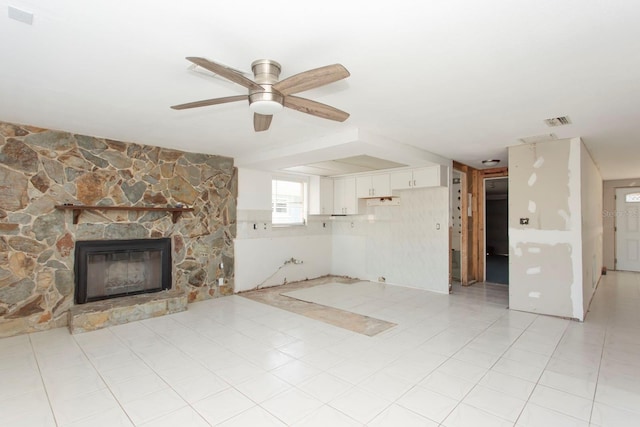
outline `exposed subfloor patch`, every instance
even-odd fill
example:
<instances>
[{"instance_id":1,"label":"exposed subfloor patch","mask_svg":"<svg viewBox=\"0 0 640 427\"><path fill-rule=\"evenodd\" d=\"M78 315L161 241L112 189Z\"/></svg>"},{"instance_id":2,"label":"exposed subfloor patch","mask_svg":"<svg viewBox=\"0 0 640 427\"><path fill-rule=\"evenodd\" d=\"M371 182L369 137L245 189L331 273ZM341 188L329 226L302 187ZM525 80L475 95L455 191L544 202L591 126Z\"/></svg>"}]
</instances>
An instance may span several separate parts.
<instances>
[{"instance_id":1,"label":"exposed subfloor patch","mask_svg":"<svg viewBox=\"0 0 640 427\"><path fill-rule=\"evenodd\" d=\"M365 304L371 298L366 296L366 293L371 291L372 287L378 287L386 285L372 282L365 282L347 278L332 276L326 276L320 278L298 282L294 282L283 285L240 293L240 296L314 319L358 333L370 336L374 336L395 326L397 324L355 312L358 306Z\"/></svg>"}]
</instances>

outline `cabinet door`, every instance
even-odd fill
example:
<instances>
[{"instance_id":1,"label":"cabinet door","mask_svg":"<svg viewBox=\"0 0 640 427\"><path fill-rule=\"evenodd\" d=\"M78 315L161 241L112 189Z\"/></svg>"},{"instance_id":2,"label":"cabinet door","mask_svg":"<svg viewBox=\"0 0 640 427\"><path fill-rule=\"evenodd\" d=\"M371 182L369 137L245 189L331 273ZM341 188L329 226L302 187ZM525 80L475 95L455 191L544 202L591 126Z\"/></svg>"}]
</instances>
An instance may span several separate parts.
<instances>
[{"instance_id":1,"label":"cabinet door","mask_svg":"<svg viewBox=\"0 0 640 427\"><path fill-rule=\"evenodd\" d=\"M358 201L356 191L356 179L347 177L348 178L344 178L344 205L346 214L358 214Z\"/></svg>"},{"instance_id":2,"label":"cabinet door","mask_svg":"<svg viewBox=\"0 0 640 427\"><path fill-rule=\"evenodd\" d=\"M413 171L414 188L433 187L440 186L440 166L434 166L430 167L415 169Z\"/></svg>"},{"instance_id":3,"label":"cabinet door","mask_svg":"<svg viewBox=\"0 0 640 427\"><path fill-rule=\"evenodd\" d=\"M334 200L334 196L333 179L329 178L320 178L320 204L319 213L326 215L333 213Z\"/></svg>"},{"instance_id":4,"label":"cabinet door","mask_svg":"<svg viewBox=\"0 0 640 427\"><path fill-rule=\"evenodd\" d=\"M333 213L338 215L345 214L345 207L344 203L345 197L345 182L344 178L335 178L334 181L334 186L333 191L334 189L333 200Z\"/></svg>"},{"instance_id":5,"label":"cabinet door","mask_svg":"<svg viewBox=\"0 0 640 427\"><path fill-rule=\"evenodd\" d=\"M379 174L371 176L372 186L372 196L377 197L391 197L390 174Z\"/></svg>"},{"instance_id":6,"label":"cabinet door","mask_svg":"<svg viewBox=\"0 0 640 427\"><path fill-rule=\"evenodd\" d=\"M356 192L357 198L367 198L373 196L372 191L373 187L372 186L372 176L357 176L356 179Z\"/></svg>"},{"instance_id":7,"label":"cabinet door","mask_svg":"<svg viewBox=\"0 0 640 427\"><path fill-rule=\"evenodd\" d=\"M391 190L408 189L413 187L413 176L411 170L405 170L403 171L399 171L390 173L390 182Z\"/></svg>"}]
</instances>

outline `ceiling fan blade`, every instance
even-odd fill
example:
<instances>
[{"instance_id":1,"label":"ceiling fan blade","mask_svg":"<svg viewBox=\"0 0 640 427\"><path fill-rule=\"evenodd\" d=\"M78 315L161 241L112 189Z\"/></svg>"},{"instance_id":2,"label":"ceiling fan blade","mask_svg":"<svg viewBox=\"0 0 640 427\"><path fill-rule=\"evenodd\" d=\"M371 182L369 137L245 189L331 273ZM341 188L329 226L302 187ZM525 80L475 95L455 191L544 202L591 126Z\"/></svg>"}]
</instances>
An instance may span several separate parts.
<instances>
[{"instance_id":1,"label":"ceiling fan blade","mask_svg":"<svg viewBox=\"0 0 640 427\"><path fill-rule=\"evenodd\" d=\"M274 84L272 88L284 95L288 95L305 91L331 83L348 77L350 74L346 68L339 64L334 64L310 70L294 75Z\"/></svg>"},{"instance_id":2,"label":"ceiling fan blade","mask_svg":"<svg viewBox=\"0 0 640 427\"><path fill-rule=\"evenodd\" d=\"M220 104L233 102L245 100L249 100L247 95L240 95L238 96L233 96L218 98L211 99L198 101L182 104L171 106L170 108L177 110L187 109Z\"/></svg>"},{"instance_id":3,"label":"ceiling fan blade","mask_svg":"<svg viewBox=\"0 0 640 427\"><path fill-rule=\"evenodd\" d=\"M263 114L254 113L254 130L257 132L264 131L268 130L272 120L273 115L261 115Z\"/></svg>"},{"instance_id":4,"label":"ceiling fan blade","mask_svg":"<svg viewBox=\"0 0 640 427\"><path fill-rule=\"evenodd\" d=\"M241 85L249 89L259 90L263 90L263 87L243 75L224 66L200 57L187 57L186 59L197 65L198 65L206 69L231 81Z\"/></svg>"},{"instance_id":5,"label":"ceiling fan blade","mask_svg":"<svg viewBox=\"0 0 640 427\"><path fill-rule=\"evenodd\" d=\"M294 96L286 96L284 100L284 106L305 113L327 119L342 122L346 120L350 114L343 111L325 104L307 99Z\"/></svg>"}]
</instances>

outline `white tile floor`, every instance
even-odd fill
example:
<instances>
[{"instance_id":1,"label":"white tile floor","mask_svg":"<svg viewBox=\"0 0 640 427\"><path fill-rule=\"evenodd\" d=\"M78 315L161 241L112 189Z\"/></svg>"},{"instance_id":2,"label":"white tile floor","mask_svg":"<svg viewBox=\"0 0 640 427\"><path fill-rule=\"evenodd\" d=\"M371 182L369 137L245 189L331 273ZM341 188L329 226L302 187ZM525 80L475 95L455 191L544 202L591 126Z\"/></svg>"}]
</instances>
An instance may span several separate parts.
<instances>
[{"instance_id":1,"label":"white tile floor","mask_svg":"<svg viewBox=\"0 0 640 427\"><path fill-rule=\"evenodd\" d=\"M585 323L506 310L506 288L477 285L468 289L455 288L452 296L376 284L363 288L359 296L349 289L349 310L399 324L372 338L236 296L192 304L186 312L73 336L65 328L0 340L0 425L5 426L254 426L486 426L640 426L640 274L611 272L603 278ZM339 287L317 297L341 303Z\"/></svg>"}]
</instances>

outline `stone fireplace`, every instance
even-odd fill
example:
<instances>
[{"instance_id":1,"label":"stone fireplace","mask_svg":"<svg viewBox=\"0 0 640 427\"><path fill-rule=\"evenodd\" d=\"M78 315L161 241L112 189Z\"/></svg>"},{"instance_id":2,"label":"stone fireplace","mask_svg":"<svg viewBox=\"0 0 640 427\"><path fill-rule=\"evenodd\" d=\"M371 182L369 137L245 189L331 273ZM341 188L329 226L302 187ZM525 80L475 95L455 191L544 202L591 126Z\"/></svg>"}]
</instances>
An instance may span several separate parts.
<instances>
[{"instance_id":1,"label":"stone fireplace","mask_svg":"<svg viewBox=\"0 0 640 427\"><path fill-rule=\"evenodd\" d=\"M232 294L234 286L234 254L233 243L236 233L237 172L231 158L207 154L185 152L154 146L125 142L18 124L0 122L0 337L66 326L81 331L118 323L125 319L137 319L183 309L186 303ZM148 272L142 265L158 263L156 255L133 252L108 256L97 255L92 259L100 268L88 275L103 280L104 290L87 292L80 300L76 294L76 253L85 241L107 242L144 239L170 241L167 247L170 258L162 258L161 265L172 269L157 286L157 273ZM172 288L161 292L143 293L147 280L153 282L152 288ZM123 281L121 267L126 264L132 277ZM58 206L82 206L82 215ZM71 325L72 311L78 312L79 328ZM79 305L78 301L92 301L100 294L109 299ZM173 210L179 205L190 209L176 216ZM186 141L175 141L175 146L188 145ZM124 293L128 298L111 298Z\"/></svg>"},{"instance_id":2,"label":"stone fireplace","mask_svg":"<svg viewBox=\"0 0 640 427\"><path fill-rule=\"evenodd\" d=\"M171 242L169 238L156 239L111 240L77 241L75 249L75 302L79 304L113 298L171 289Z\"/></svg>"}]
</instances>

